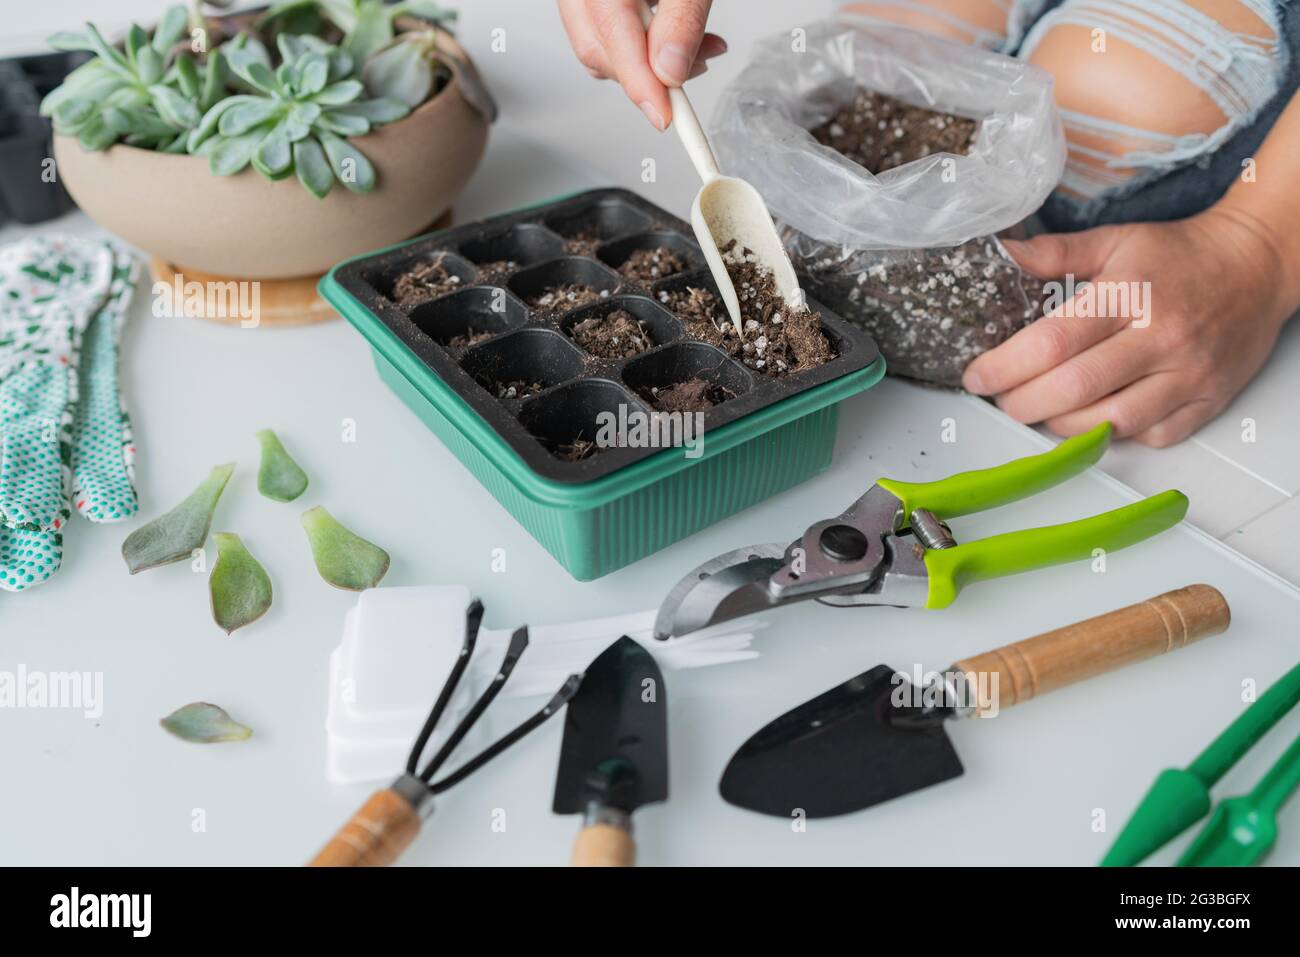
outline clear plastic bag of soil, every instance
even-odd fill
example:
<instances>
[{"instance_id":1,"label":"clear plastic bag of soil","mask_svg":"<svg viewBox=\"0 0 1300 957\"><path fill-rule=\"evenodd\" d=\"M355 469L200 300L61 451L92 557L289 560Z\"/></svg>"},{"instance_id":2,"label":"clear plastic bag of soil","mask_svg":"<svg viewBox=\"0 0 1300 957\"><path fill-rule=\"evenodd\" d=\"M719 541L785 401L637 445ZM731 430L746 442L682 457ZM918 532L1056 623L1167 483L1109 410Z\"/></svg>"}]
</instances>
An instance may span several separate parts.
<instances>
[{"instance_id":1,"label":"clear plastic bag of soil","mask_svg":"<svg viewBox=\"0 0 1300 957\"><path fill-rule=\"evenodd\" d=\"M779 221L796 268L809 275L812 295L873 334L892 372L953 387L966 364L1041 314L1041 282L1019 269L994 236L1032 215L1057 184L1065 162L1065 143L1048 73L1014 58L862 18L842 16L760 42L749 64L726 90L714 116L711 139L724 171L747 179L758 189ZM845 117L858 121L858 150L846 147L854 131ZM868 142L875 125L883 142ZM871 170L850 156L878 165Z\"/></svg>"},{"instance_id":2,"label":"clear plastic bag of soil","mask_svg":"<svg viewBox=\"0 0 1300 957\"><path fill-rule=\"evenodd\" d=\"M782 233L794 263L805 275L806 291L870 333L885 357L888 373L952 388L960 386L963 371L970 360L1001 343L1042 314L1044 282L1017 266L996 236L979 237L956 246L909 250L858 250L819 243L786 226Z\"/></svg>"}]
</instances>

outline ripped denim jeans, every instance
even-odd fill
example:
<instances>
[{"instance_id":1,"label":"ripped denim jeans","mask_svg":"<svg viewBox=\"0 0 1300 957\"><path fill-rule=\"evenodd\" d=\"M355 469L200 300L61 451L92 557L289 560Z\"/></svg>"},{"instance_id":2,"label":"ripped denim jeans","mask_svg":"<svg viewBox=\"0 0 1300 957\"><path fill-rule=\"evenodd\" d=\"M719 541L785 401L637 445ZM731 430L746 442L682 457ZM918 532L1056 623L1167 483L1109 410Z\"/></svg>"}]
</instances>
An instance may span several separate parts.
<instances>
[{"instance_id":1,"label":"ripped denim jeans","mask_svg":"<svg viewBox=\"0 0 1300 957\"><path fill-rule=\"evenodd\" d=\"M867 14L1022 57L1052 72L1070 152L1060 186L1044 206L1041 217L1050 230L1074 230L1104 223L1183 218L1205 209L1220 198L1253 155L1300 82L1300 2L1288 0L1160 0L875 0Z\"/></svg>"}]
</instances>

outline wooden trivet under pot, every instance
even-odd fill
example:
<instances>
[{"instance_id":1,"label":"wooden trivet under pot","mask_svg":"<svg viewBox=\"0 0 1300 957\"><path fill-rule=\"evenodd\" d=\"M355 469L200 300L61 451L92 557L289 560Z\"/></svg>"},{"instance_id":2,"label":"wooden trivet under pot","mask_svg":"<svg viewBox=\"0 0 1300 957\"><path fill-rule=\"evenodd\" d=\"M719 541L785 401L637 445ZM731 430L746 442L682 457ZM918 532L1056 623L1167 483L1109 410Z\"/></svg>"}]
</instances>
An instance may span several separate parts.
<instances>
[{"instance_id":1,"label":"wooden trivet under pot","mask_svg":"<svg viewBox=\"0 0 1300 957\"><path fill-rule=\"evenodd\" d=\"M234 277L224 277L190 269L179 269L156 257L151 257L150 266L153 283L161 283L182 294L172 310L175 315L196 318L233 326L278 328L313 324L338 318L338 313L318 296L316 291L320 275L287 279L251 280L258 283L258 315L255 323L228 308L229 295L215 293L210 298L206 291L224 289L224 284L250 282ZM453 222L452 210L448 210L423 232L431 232L448 228ZM191 305L184 294L187 286L198 282L205 293ZM210 316L208 306L210 301L215 307ZM244 302L248 301L251 292L244 292Z\"/></svg>"}]
</instances>

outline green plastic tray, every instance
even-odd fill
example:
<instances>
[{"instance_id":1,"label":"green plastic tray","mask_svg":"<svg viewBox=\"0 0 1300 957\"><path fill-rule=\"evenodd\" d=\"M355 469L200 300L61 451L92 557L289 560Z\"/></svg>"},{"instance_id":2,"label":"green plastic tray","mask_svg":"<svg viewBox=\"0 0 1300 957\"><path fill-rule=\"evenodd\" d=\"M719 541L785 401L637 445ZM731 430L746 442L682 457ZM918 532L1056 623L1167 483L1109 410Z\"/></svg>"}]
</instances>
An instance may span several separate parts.
<instances>
[{"instance_id":1,"label":"green plastic tray","mask_svg":"<svg viewBox=\"0 0 1300 957\"><path fill-rule=\"evenodd\" d=\"M831 461L838 415L837 403L878 383L885 373L883 358L704 432L702 454L690 460L681 448L662 449L588 482L561 481L540 475L458 391L444 379L387 322L339 281L337 274L355 264L417 244L437 244L439 232L336 265L320 282L319 293L369 342L380 377L537 541L579 581L601 577L824 471Z\"/></svg>"}]
</instances>

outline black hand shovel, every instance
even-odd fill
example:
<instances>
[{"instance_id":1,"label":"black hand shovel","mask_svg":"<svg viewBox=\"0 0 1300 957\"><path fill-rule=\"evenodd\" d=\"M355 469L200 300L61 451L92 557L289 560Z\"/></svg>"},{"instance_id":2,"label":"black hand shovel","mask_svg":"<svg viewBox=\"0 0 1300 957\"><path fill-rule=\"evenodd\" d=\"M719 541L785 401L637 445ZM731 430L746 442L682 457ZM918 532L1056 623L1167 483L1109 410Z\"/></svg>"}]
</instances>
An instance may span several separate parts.
<instances>
[{"instance_id":1,"label":"black hand shovel","mask_svg":"<svg viewBox=\"0 0 1300 957\"><path fill-rule=\"evenodd\" d=\"M723 774L719 791L727 802L762 813L785 817L800 813L811 819L853 812L963 774L963 768L943 726L946 720L993 713L1037 695L1163 653L1226 630L1230 611L1220 592L1207 585L1194 585L958 662L921 688L887 665L877 666L782 715L751 737L734 755Z\"/></svg>"}]
</instances>

